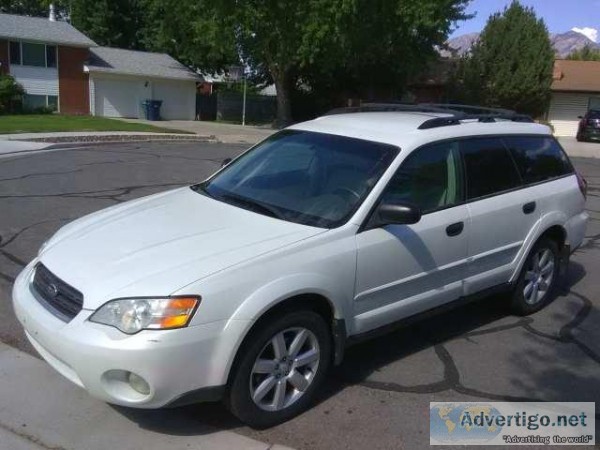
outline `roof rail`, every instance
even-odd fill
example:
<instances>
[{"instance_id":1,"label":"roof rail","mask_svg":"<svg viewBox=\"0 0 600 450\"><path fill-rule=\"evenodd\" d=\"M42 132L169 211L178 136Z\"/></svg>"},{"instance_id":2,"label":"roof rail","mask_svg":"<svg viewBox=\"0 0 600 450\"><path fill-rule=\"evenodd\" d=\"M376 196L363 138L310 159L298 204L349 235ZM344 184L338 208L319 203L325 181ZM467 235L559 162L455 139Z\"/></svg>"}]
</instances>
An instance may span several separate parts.
<instances>
[{"instance_id":1,"label":"roof rail","mask_svg":"<svg viewBox=\"0 0 600 450\"><path fill-rule=\"evenodd\" d=\"M328 112L324 115L349 114L349 113L370 112L416 112L446 114L451 115L448 117L437 117L427 120L417 128L422 130L446 126L460 125L461 121L472 120L476 120L483 123L492 123L502 120L528 123L532 123L533 119L529 116L517 113L511 110L499 108L492 108L472 105L429 103L411 104L396 102L390 103L365 103L360 106L337 108Z\"/></svg>"},{"instance_id":2,"label":"roof rail","mask_svg":"<svg viewBox=\"0 0 600 450\"><path fill-rule=\"evenodd\" d=\"M425 103L420 105L437 108L469 114L498 114L507 115L516 114L516 112L508 109L498 108L485 107L474 105L455 104L447 103Z\"/></svg>"},{"instance_id":3,"label":"roof rail","mask_svg":"<svg viewBox=\"0 0 600 450\"><path fill-rule=\"evenodd\" d=\"M331 110L324 114L326 116L331 115L355 113L370 112L415 112L438 113L454 113L443 108L422 104L390 103L364 103L360 106L348 107L342 107Z\"/></svg>"},{"instance_id":4,"label":"roof rail","mask_svg":"<svg viewBox=\"0 0 600 450\"><path fill-rule=\"evenodd\" d=\"M433 118L426 121L417 128L422 130L452 125L458 125L462 123L461 121L474 120L483 123L494 123L498 121L510 121L524 123L534 123L533 119L529 116L515 113L509 114L495 113L497 114L467 114L457 115L449 118L445 117L441 118Z\"/></svg>"}]
</instances>

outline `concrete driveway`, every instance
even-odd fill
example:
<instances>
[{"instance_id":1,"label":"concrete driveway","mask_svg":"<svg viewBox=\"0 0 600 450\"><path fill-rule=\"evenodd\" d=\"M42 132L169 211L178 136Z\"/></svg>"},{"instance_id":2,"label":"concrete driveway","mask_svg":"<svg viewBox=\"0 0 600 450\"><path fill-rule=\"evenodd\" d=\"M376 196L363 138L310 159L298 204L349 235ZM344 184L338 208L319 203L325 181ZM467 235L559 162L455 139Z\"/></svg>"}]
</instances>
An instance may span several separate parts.
<instances>
[{"instance_id":1,"label":"concrete driveway","mask_svg":"<svg viewBox=\"0 0 600 450\"><path fill-rule=\"evenodd\" d=\"M587 208L592 216L584 246L574 254L568 277L558 298L547 309L527 318L510 316L504 307L505 297L489 298L351 348L343 364L333 372L316 407L286 424L263 431L252 430L235 420L221 405L206 404L165 411L141 411L110 407L90 398L77 387L65 381L60 395L49 396L43 383L29 383L26 393L12 392L10 399L20 394L23 403L11 402L11 411L0 401L0 417L10 417L10 427L44 442L40 434L52 432L52 442L64 448L101 448L103 435L88 435L95 423L109 423L116 434L145 437L144 448L204 448L210 433L226 429L264 442L305 449L348 449L429 448L429 401L507 400L600 401L600 248L600 161L592 159L573 159L590 184ZM0 340L14 347L33 353L16 322L10 304L10 287L18 271L35 255L40 244L65 223L90 212L140 196L201 180L217 168L223 158L239 153L244 146L186 143L151 143L102 146L0 158ZM63 397L70 399L55 416L44 405L52 398L59 403ZM36 409L48 411L47 417L26 422ZM88 422L64 420L63 414L77 416L85 412ZM8 381L0 385L0 398L8 398ZM45 380L61 377L48 370Z\"/></svg>"}]
</instances>

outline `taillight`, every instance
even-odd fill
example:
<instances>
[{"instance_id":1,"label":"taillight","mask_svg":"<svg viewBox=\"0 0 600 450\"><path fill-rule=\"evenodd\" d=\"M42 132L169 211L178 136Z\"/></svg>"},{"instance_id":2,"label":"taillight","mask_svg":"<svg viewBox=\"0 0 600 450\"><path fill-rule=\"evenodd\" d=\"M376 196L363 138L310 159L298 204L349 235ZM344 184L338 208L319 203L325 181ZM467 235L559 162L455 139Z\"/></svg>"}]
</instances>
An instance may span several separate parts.
<instances>
[{"instance_id":1,"label":"taillight","mask_svg":"<svg viewBox=\"0 0 600 450\"><path fill-rule=\"evenodd\" d=\"M587 182L580 173L576 173L576 175L578 183L579 188L584 198L587 198Z\"/></svg>"}]
</instances>

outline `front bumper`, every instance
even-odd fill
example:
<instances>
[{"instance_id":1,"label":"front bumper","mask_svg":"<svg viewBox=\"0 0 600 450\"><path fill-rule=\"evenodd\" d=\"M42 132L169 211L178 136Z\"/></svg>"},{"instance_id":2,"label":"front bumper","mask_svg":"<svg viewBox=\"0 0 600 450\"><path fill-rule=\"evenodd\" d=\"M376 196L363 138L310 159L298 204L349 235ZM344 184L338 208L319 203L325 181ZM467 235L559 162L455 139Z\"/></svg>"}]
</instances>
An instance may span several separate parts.
<instances>
[{"instance_id":1,"label":"front bumper","mask_svg":"<svg viewBox=\"0 0 600 450\"><path fill-rule=\"evenodd\" d=\"M600 129L598 128L585 128L581 130L580 135L583 139L590 140L600 140Z\"/></svg>"},{"instance_id":2,"label":"front bumper","mask_svg":"<svg viewBox=\"0 0 600 450\"><path fill-rule=\"evenodd\" d=\"M112 327L92 323L87 320L93 311L84 309L70 322L66 323L57 318L41 305L30 288L33 262L18 276L13 289L13 303L16 315L33 346L48 363L68 379L87 390L90 394L110 403L140 408L158 408L178 401L189 393L206 391L213 393L209 400L214 400L214 395L226 382L230 364L241 337L248 326L247 321L221 321L174 330L146 330L133 335L127 335ZM126 375L130 372L142 377L149 385L150 391L147 395L141 394L129 385Z\"/></svg>"}]
</instances>

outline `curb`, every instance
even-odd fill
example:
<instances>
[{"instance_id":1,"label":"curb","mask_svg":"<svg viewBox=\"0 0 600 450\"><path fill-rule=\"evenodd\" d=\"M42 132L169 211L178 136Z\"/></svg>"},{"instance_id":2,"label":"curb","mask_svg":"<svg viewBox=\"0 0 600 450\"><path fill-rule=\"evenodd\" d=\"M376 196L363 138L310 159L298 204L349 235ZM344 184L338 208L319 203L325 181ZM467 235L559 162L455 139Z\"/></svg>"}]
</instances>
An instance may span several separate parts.
<instances>
[{"instance_id":1,"label":"curb","mask_svg":"<svg viewBox=\"0 0 600 450\"><path fill-rule=\"evenodd\" d=\"M198 449L209 450L242 449L255 450L282 450L286 447L264 443L230 431L225 431L205 424L181 410L131 410L113 407L88 395L85 391L64 378L43 361L0 342L0 390L2 401L0 405L0 448L10 448L16 450L45 449L75 450L79 449L94 450L143 448L147 450L161 449L184 450Z\"/></svg>"},{"instance_id":2,"label":"curb","mask_svg":"<svg viewBox=\"0 0 600 450\"><path fill-rule=\"evenodd\" d=\"M7 141L47 143L52 144L71 143L75 144L90 143L123 142L172 141L188 141L211 142L217 142L215 135L174 134L116 134L114 135L96 135L74 136L67 136L45 137L21 139L11 139Z\"/></svg>"}]
</instances>

